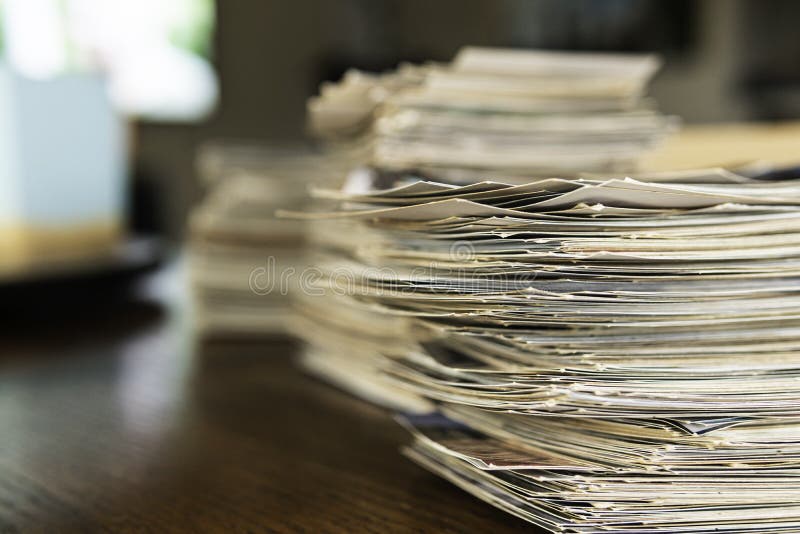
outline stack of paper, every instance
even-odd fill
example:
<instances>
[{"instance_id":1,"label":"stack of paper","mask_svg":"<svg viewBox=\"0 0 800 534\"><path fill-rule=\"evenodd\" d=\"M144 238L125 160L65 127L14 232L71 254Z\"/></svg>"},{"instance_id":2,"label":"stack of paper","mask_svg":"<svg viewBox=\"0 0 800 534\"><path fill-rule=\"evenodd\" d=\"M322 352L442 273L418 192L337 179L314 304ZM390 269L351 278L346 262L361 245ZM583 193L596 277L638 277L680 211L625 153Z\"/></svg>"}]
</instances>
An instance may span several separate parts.
<instances>
[{"instance_id":1,"label":"stack of paper","mask_svg":"<svg viewBox=\"0 0 800 534\"><path fill-rule=\"evenodd\" d=\"M765 182L725 171L713 170L571 180L548 178L521 185L487 181L461 186L425 181L379 190L352 185L344 191L316 190L318 196L340 200L339 210L303 215L325 221L323 239L330 252L320 255L320 276L305 288L336 297L336 309L357 311L336 319L364 337L353 339L341 330L340 346L359 346L380 332L391 339L391 321L396 321L395 339L351 354L354 377L369 381L370 392L399 403L418 396L417 410L433 402L443 415L405 420L418 439L406 452L412 459L490 503L538 525L559 532L796 532L800 531L800 229L800 182Z\"/></svg>"},{"instance_id":2,"label":"stack of paper","mask_svg":"<svg viewBox=\"0 0 800 534\"><path fill-rule=\"evenodd\" d=\"M395 71L378 76L351 70L340 83L323 85L320 96L308 102L311 128L329 143L337 157L354 168L345 191L366 187L410 183L425 175L450 183L468 183L488 179L504 180L508 183L525 183L533 176L554 172L573 177L582 172L634 169L639 156L658 142L675 125L676 119L659 114L644 96L646 86L659 64L653 56L560 53L502 49L464 48L450 64L403 65ZM374 310L355 309L334 294L326 298L300 298L297 303L303 313L293 320L294 330L308 342L305 366L375 401L407 410L422 411L429 407L396 388L375 385L375 366L386 354L407 352L408 322L403 318L383 316ZM343 230L324 221L311 227L309 234L319 257L312 262L338 266L336 283L346 284L350 266L339 262L352 242L361 239L359 227ZM299 296L314 297L305 288Z\"/></svg>"},{"instance_id":3,"label":"stack of paper","mask_svg":"<svg viewBox=\"0 0 800 534\"><path fill-rule=\"evenodd\" d=\"M523 184L533 176L556 174L563 177L586 171L626 171L635 168L638 158L674 127L675 118L661 116L644 96L647 83L659 65L654 56L584 54L477 48L464 48L450 64L402 65L397 71L377 76L351 70L340 83L323 85L320 96L309 101L310 124L317 134L332 141L357 164L364 164L386 175L405 170L454 182L467 182L492 178Z\"/></svg>"},{"instance_id":4,"label":"stack of paper","mask_svg":"<svg viewBox=\"0 0 800 534\"><path fill-rule=\"evenodd\" d=\"M309 182L331 181L335 174L321 156L298 149L283 149L225 144L204 147L199 154L199 170L211 189L202 204L192 214L190 228L191 281L198 329L203 332L227 335L233 334L258 335L284 332L290 307L288 295L296 284L304 264L305 226L299 222L275 218L274 213L279 208L297 208L305 205Z\"/></svg>"},{"instance_id":5,"label":"stack of paper","mask_svg":"<svg viewBox=\"0 0 800 534\"><path fill-rule=\"evenodd\" d=\"M407 412L402 421L416 437L405 453L418 463L495 506L555 532L800 532L800 267L800 182L758 180L747 170L706 169L656 173L636 172L636 160L672 128L675 120L659 115L641 95L657 64L653 58L466 49L449 65L406 66L382 77L352 73L310 103L312 125L356 166L343 190L316 188L315 196L339 204L332 210L291 214L311 221L314 274L304 279L295 327L310 343L304 362L309 369L370 400Z\"/></svg>"}]
</instances>

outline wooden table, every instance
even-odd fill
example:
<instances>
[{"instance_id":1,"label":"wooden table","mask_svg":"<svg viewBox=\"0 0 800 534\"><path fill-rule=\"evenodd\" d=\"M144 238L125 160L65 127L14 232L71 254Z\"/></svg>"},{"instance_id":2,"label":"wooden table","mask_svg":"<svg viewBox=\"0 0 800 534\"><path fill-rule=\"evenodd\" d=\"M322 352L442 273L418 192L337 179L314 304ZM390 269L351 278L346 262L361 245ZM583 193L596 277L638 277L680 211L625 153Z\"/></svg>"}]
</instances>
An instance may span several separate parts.
<instances>
[{"instance_id":1,"label":"wooden table","mask_svg":"<svg viewBox=\"0 0 800 534\"><path fill-rule=\"evenodd\" d=\"M264 343L194 342L178 287L182 283L171 274L156 277L157 291L146 284L133 300L94 310L20 317L6 312L0 331L0 532L145 531L153 532L212 531L241 532L509 532L530 529L526 523L498 511L412 464L397 451L408 438L386 413L303 375L291 362L297 346L278 338ZM176 294L166 301L149 295Z\"/></svg>"},{"instance_id":2,"label":"wooden table","mask_svg":"<svg viewBox=\"0 0 800 534\"><path fill-rule=\"evenodd\" d=\"M800 166L800 122L796 121L771 123L732 123L693 125L686 126L678 134L668 137L661 147L644 157L642 168L649 170L668 170L716 167L720 166L729 168L761 162L766 162L778 166Z\"/></svg>"}]
</instances>

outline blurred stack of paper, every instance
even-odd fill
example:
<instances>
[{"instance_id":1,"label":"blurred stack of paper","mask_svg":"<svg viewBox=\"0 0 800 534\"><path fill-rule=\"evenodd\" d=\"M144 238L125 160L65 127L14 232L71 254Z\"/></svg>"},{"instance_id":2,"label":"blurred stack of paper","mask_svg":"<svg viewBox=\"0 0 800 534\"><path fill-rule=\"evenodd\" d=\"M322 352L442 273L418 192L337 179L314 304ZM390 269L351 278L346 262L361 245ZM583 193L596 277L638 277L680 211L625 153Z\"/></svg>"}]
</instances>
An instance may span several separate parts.
<instances>
[{"instance_id":1,"label":"blurred stack of paper","mask_svg":"<svg viewBox=\"0 0 800 534\"><path fill-rule=\"evenodd\" d=\"M464 47L450 64L403 65L397 71L379 76L351 71L339 83L322 86L321 95L308 103L311 128L349 155L351 161L388 175L403 170L460 183L486 179L498 179L522 184L532 177L555 174L563 177L586 171L626 171L634 169L640 156L663 138L674 126L676 119L659 114L644 96L647 84L659 65L654 56L562 53Z\"/></svg>"},{"instance_id":2,"label":"blurred stack of paper","mask_svg":"<svg viewBox=\"0 0 800 534\"><path fill-rule=\"evenodd\" d=\"M208 195L192 215L190 229L190 250L193 291L198 329L209 333L258 335L279 333L284 330L290 307L288 294L296 284L304 263L305 225L298 222L274 218L276 209L297 208L305 205L308 185L313 181L330 183L334 172L321 156L302 149L283 149L223 144L206 146L199 154L199 169L210 189Z\"/></svg>"},{"instance_id":3,"label":"blurred stack of paper","mask_svg":"<svg viewBox=\"0 0 800 534\"><path fill-rule=\"evenodd\" d=\"M352 184L344 191L316 190L317 196L342 201L338 211L303 215L325 221L321 237L331 252L318 261L321 276L306 288L336 295L337 303L318 297L333 309L358 311L344 317L339 346L360 346L379 324L388 341L350 356L372 360L348 363L360 380L369 380L373 396L403 401L398 392L438 405L446 417L407 421L418 437L408 456L488 502L550 530L562 532L800 532L800 218L800 182L767 182L714 169L623 178L543 179L521 185L485 181L465 186L423 181L382 190Z\"/></svg>"}]
</instances>

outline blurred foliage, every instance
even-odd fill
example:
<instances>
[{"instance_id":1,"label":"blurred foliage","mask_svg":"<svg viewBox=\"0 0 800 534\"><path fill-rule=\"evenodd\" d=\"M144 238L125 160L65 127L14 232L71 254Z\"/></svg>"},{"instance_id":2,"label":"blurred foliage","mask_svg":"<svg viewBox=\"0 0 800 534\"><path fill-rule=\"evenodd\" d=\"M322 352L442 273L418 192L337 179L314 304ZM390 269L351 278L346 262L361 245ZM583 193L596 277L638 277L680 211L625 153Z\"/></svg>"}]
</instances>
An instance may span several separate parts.
<instances>
[{"instance_id":1,"label":"blurred foliage","mask_svg":"<svg viewBox=\"0 0 800 534\"><path fill-rule=\"evenodd\" d=\"M174 25L169 31L169 41L176 46L192 52L204 58L210 59L212 55L212 46L211 37L213 33L215 14L215 0L172 0L184 5L178 10L186 15L178 20L173 21Z\"/></svg>"}]
</instances>

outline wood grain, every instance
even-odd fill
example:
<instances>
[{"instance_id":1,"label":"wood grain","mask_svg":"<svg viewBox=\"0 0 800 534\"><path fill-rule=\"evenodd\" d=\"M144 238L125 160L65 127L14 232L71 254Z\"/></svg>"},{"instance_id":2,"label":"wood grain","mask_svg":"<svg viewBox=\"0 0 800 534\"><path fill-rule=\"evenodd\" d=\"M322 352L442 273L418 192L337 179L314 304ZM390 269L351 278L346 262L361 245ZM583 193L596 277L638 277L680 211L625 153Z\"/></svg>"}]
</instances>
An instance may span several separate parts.
<instances>
[{"instance_id":1,"label":"wood grain","mask_svg":"<svg viewBox=\"0 0 800 534\"><path fill-rule=\"evenodd\" d=\"M0 342L0 532L211 532L510 532L529 529L528 525L475 499L421 469L400 455L398 446L408 440L404 432L383 412L302 374L291 362L297 347L288 340L272 339L263 343L193 342L183 306L141 301L74 317L5 321Z\"/></svg>"}]
</instances>

